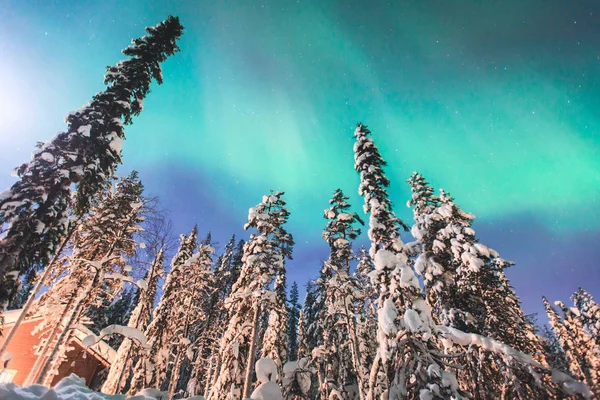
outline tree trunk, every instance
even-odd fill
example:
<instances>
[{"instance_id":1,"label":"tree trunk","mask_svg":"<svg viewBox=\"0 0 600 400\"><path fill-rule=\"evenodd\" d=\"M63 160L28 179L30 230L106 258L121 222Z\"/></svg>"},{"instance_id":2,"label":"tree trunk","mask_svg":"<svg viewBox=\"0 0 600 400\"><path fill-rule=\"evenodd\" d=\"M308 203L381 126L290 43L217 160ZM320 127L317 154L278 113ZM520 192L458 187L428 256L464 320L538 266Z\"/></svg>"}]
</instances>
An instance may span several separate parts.
<instances>
[{"instance_id":1,"label":"tree trunk","mask_svg":"<svg viewBox=\"0 0 600 400\"><path fill-rule=\"evenodd\" d=\"M254 368L256 348L257 337L258 327L258 320L260 312L260 302L255 306L255 310L253 318L252 336L247 362L245 374L244 386L242 394L242 398L249 398L250 394L252 374Z\"/></svg>"},{"instance_id":2,"label":"tree trunk","mask_svg":"<svg viewBox=\"0 0 600 400\"><path fill-rule=\"evenodd\" d=\"M377 381L377 377L379 369L380 358L380 354L378 350L374 359L369 378L369 391L367 395L367 400L375 400L375 388Z\"/></svg>"},{"instance_id":3,"label":"tree trunk","mask_svg":"<svg viewBox=\"0 0 600 400\"><path fill-rule=\"evenodd\" d=\"M36 382L36 383L40 384L45 381L46 376L52 363L58 352L58 349L66 338L74 322L81 311L83 300L88 298L93 288L97 286L100 275L100 271L98 268L94 274L92 281L83 294L79 298L76 303L63 330L57 340L56 344L53 348L48 358L44 364Z\"/></svg>"},{"instance_id":4,"label":"tree trunk","mask_svg":"<svg viewBox=\"0 0 600 400\"><path fill-rule=\"evenodd\" d=\"M118 351L114 361L111 366L105 382L102 387L101 392L107 394L112 395L117 393L120 389L122 378L127 365L128 360L132 347L132 343L131 339L125 338ZM124 353L124 357L120 355Z\"/></svg>"},{"instance_id":5,"label":"tree trunk","mask_svg":"<svg viewBox=\"0 0 600 400\"><path fill-rule=\"evenodd\" d=\"M63 321L67 315L70 308L76 296L76 292L73 292L64 308L62 313L56 324L48 337L46 342L31 370L27 378L24 383L24 386L32 384L37 380L38 373L41 367L50 346L57 334Z\"/></svg>"},{"instance_id":6,"label":"tree trunk","mask_svg":"<svg viewBox=\"0 0 600 400\"><path fill-rule=\"evenodd\" d=\"M359 399L364 399L363 387L364 379L362 375L361 367L359 359L359 349L358 340L356 336L356 325L354 320L348 316L348 312L346 312L345 315L351 341L351 349L353 358L355 373L356 371L358 385ZM348 306L344 298L345 309L348 311Z\"/></svg>"}]
</instances>

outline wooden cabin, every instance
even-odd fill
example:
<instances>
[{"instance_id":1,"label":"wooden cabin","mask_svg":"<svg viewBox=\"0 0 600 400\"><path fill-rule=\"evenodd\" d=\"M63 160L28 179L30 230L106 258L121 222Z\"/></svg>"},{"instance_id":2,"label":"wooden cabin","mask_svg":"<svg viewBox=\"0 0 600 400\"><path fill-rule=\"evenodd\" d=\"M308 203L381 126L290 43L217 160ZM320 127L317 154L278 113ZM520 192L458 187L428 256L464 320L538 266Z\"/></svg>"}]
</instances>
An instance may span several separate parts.
<instances>
[{"instance_id":1,"label":"wooden cabin","mask_svg":"<svg viewBox=\"0 0 600 400\"><path fill-rule=\"evenodd\" d=\"M102 341L86 349L82 344L82 340L92 332L83 326L78 326L71 336L69 346L74 348L67 353L67 360L59 368L59 374L53 377L51 386L55 385L63 378L73 373L85 379L87 385L91 386L94 379L107 370L114 358L116 353L108 344ZM33 384L39 377L31 372L38 357L34 352L34 346L38 345L42 338L41 333L33 334L35 326L41 321L41 317L32 317L22 322L10 343L6 351L13 355L5 368L0 369L0 383L13 382L21 386ZM0 339L0 345L9 333L22 310L13 310L3 313L4 322Z\"/></svg>"}]
</instances>

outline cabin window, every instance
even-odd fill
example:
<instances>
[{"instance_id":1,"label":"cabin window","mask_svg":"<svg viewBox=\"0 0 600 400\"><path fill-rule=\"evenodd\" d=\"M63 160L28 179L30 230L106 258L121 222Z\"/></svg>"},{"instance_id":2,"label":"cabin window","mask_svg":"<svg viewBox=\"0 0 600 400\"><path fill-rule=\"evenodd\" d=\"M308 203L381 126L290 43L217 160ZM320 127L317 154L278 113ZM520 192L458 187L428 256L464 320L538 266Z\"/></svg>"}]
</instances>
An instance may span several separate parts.
<instances>
[{"instance_id":1,"label":"cabin window","mask_svg":"<svg viewBox=\"0 0 600 400\"><path fill-rule=\"evenodd\" d=\"M8 383L12 382L17 372L17 370L7 369L4 369L0 370L0 383Z\"/></svg>"}]
</instances>

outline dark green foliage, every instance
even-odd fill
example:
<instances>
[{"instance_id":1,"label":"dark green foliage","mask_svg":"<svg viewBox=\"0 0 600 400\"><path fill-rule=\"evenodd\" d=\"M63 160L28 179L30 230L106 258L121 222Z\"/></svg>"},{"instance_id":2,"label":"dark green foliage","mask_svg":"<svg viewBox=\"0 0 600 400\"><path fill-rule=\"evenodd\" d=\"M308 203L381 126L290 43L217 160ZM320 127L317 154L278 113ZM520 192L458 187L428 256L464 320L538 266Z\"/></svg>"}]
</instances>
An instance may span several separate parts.
<instances>
[{"instance_id":1,"label":"dark green foliage","mask_svg":"<svg viewBox=\"0 0 600 400\"><path fill-rule=\"evenodd\" d=\"M299 303L299 297L298 286L296 282L293 282L290 293L288 305L288 358L290 361L294 361L298 359L298 323L301 309Z\"/></svg>"}]
</instances>

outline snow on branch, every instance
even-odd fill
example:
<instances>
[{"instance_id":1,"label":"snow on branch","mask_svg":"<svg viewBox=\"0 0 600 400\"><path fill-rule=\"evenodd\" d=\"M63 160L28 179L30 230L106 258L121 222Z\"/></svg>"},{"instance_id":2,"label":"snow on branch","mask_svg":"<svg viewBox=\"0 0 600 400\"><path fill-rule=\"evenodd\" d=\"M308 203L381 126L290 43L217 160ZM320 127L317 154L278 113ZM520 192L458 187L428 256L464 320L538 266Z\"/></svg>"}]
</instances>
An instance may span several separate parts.
<instances>
[{"instance_id":1,"label":"snow on branch","mask_svg":"<svg viewBox=\"0 0 600 400\"><path fill-rule=\"evenodd\" d=\"M485 350L504 356L512 357L521 363L534 366L542 369L546 368L544 366L534 360L532 356L519 351L503 343L487 337L473 333L467 333L452 327L440 325L435 326L437 332L441 334L443 338L461 346L477 346ZM446 347L450 347L445 343Z\"/></svg>"},{"instance_id":2,"label":"snow on branch","mask_svg":"<svg viewBox=\"0 0 600 400\"><path fill-rule=\"evenodd\" d=\"M112 279L125 281L134 284L143 290L147 290L148 289L148 285L146 281L147 280L141 279L137 281L134 281L133 277L120 274L121 273L110 273L105 275L105 279Z\"/></svg>"},{"instance_id":3,"label":"snow on branch","mask_svg":"<svg viewBox=\"0 0 600 400\"><path fill-rule=\"evenodd\" d=\"M104 337L109 336L116 334L119 334L125 337L138 342L141 347L145 349L149 349L146 336L138 329L126 326L118 325L110 325L100 331L99 335L91 334L85 337L82 341L83 346L89 347L101 341Z\"/></svg>"},{"instance_id":4,"label":"snow on branch","mask_svg":"<svg viewBox=\"0 0 600 400\"><path fill-rule=\"evenodd\" d=\"M467 333L449 326L438 325L434 328L442 336L444 344L447 348L452 346L448 342L462 346L476 346L504 357L508 356L521 363L530 366L536 367L550 374L553 382L560 385L567 394L580 394L587 398L591 398L591 393L588 387L583 383L577 381L570 376L562 372L552 369L548 369L533 359L533 356L519 351L505 344L494 339L473 333Z\"/></svg>"}]
</instances>

